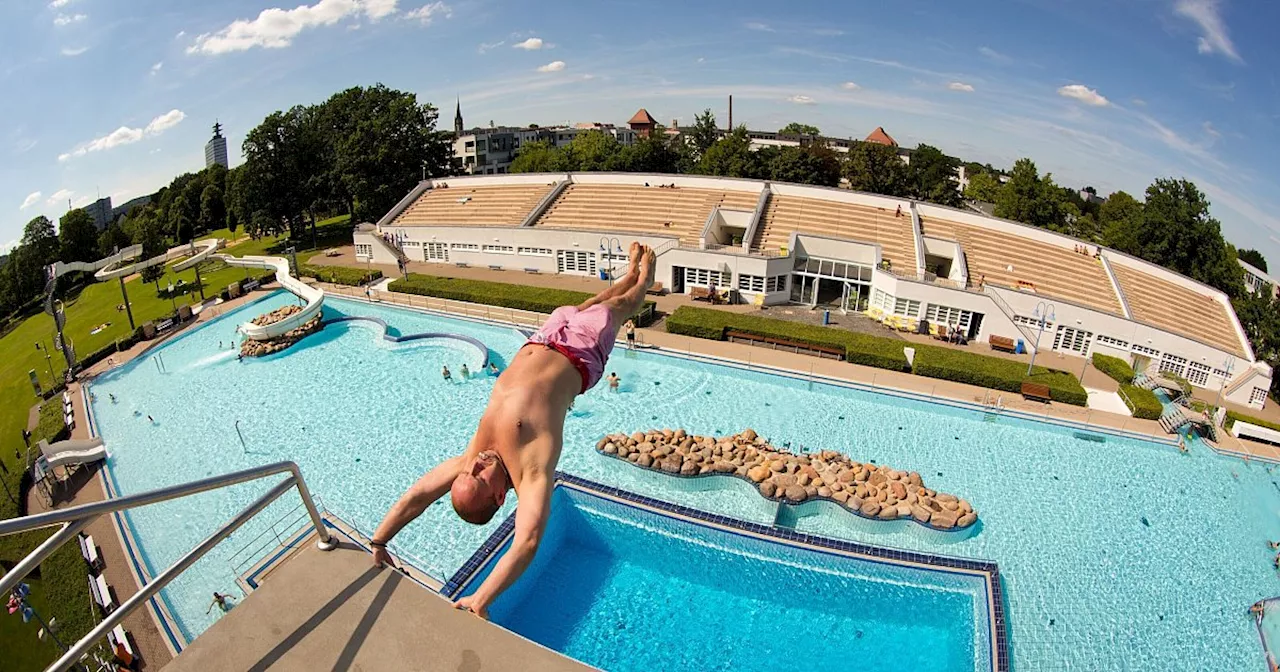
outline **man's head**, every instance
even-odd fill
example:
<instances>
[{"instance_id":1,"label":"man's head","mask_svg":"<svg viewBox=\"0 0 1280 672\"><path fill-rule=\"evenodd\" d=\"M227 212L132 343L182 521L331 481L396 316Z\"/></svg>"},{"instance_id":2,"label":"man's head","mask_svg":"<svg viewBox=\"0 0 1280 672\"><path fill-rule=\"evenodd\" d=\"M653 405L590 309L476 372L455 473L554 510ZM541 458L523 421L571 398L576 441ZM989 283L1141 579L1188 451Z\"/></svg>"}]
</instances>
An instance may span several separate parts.
<instances>
[{"instance_id":1,"label":"man's head","mask_svg":"<svg viewBox=\"0 0 1280 672\"><path fill-rule=\"evenodd\" d=\"M451 499L454 510L465 521L479 525L489 522L505 501L505 496L510 484L510 479L505 466L496 451L482 451L466 463L453 482L451 489Z\"/></svg>"}]
</instances>

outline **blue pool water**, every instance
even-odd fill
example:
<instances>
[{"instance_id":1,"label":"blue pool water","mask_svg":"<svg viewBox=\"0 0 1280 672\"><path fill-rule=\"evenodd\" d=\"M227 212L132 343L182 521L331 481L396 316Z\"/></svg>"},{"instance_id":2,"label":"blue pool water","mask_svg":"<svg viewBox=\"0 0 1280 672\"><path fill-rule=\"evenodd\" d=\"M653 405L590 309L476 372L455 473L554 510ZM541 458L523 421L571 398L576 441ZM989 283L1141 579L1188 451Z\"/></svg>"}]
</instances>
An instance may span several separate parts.
<instances>
[{"instance_id":1,"label":"blue pool water","mask_svg":"<svg viewBox=\"0 0 1280 672\"><path fill-rule=\"evenodd\" d=\"M493 603L489 618L519 634L596 667L614 672L651 672L657 670L721 670L774 672L782 661L804 661L803 670L846 670L853 659L863 671L929 670L935 672L990 670L992 666L986 584L983 577L887 564L783 545L668 517L562 486L554 494L552 513L539 552L523 580ZM464 594L473 592L493 568L505 546L479 572Z\"/></svg>"},{"instance_id":2,"label":"blue pool water","mask_svg":"<svg viewBox=\"0 0 1280 672\"><path fill-rule=\"evenodd\" d=\"M567 421L561 468L584 478L719 514L770 524L777 513L748 484L735 480L678 481L595 454L594 443L605 433L662 427L722 435L751 427L776 441L846 452L854 458L919 471L935 488L968 498L981 514L976 535L946 536L903 523L875 524L819 504L805 509L794 525L801 531L895 547L998 561L1005 581L1013 663L1016 669L1117 669L1248 670L1260 665L1258 638L1245 614L1249 605L1280 588L1265 541L1280 538L1280 492L1269 467L1216 456L1197 444L1186 457L1167 445L1109 437L1102 443L1077 439L1070 429L1001 417L993 423L972 411L650 353L618 350L607 365L624 380L620 394L599 386L579 400ZM239 363L227 347L237 324L293 299L279 293L176 338L93 384L95 418L112 454L109 463L119 491L130 493L284 459L296 460L322 504L365 532L373 530L387 509L420 474L463 448L482 411L493 382L486 378L446 385L438 374L443 363L455 371L475 350L436 342L394 346L367 326L332 326L282 354ZM157 572L186 552L268 486L251 484L139 509L128 516L149 565ZM297 501L292 496L227 541L162 593L188 634L200 633L213 621L205 612L212 590L233 591L239 550ZM494 529L461 523L444 504L432 507L397 537L392 547L438 578L449 577ZM401 333L451 331L482 339L501 362L513 356L524 338L512 329L329 298L326 313L380 316ZM242 449L234 427L237 420L247 445Z\"/></svg>"}]
</instances>

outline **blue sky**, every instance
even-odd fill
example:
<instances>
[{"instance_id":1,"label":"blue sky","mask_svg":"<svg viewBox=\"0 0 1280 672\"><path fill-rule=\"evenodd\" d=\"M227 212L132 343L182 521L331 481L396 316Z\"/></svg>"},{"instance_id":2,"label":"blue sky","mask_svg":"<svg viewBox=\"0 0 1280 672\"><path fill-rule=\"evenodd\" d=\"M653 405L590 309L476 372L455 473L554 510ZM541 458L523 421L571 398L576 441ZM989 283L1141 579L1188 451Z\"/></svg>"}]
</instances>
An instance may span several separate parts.
<instances>
[{"instance_id":1,"label":"blue sky","mask_svg":"<svg viewBox=\"0 0 1280 672\"><path fill-rule=\"evenodd\" d=\"M1207 192L1228 239L1280 263L1280 216L1275 151L1280 145L1280 57L1272 31L1280 22L1280 3L1236 0L1047 0L943 2L733 3L614 2L529 4L488 0L237 0L213 3L178 0L39 0L0 3L0 237L0 246L18 238L23 224L38 213L55 217L102 194L119 203L162 186L179 173L203 168L203 145L216 118L225 125L235 166L244 133L274 109L318 101L345 87L378 82L414 92L442 108L443 127L451 128L454 96L460 94L467 125L595 121L623 123L642 105L664 124L710 107L724 124L729 93L734 95L734 121L773 130L792 120L813 123L830 135L862 137L881 124L905 146L927 141L951 154L1004 167L1027 155L1064 185L1140 193L1155 176L1186 176Z\"/></svg>"}]
</instances>

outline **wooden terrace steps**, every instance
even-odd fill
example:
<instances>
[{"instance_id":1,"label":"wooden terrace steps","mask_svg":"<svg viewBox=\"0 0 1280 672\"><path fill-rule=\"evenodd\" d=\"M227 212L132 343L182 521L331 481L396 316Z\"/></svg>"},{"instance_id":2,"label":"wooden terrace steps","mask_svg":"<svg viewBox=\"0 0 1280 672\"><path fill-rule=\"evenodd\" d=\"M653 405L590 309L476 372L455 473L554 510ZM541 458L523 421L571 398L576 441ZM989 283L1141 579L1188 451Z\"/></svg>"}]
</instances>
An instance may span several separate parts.
<instances>
[{"instance_id":1,"label":"wooden terrace steps","mask_svg":"<svg viewBox=\"0 0 1280 672\"><path fill-rule=\"evenodd\" d=\"M1061 298L1114 315L1123 315L1123 311L1102 262L1091 255L1077 253L1072 250L1003 232L951 221L922 217L922 232L929 236L958 240L964 249L970 285L976 286L985 275L986 282L1018 289L1020 282L1032 283L1037 294Z\"/></svg>"},{"instance_id":2,"label":"wooden terrace steps","mask_svg":"<svg viewBox=\"0 0 1280 672\"><path fill-rule=\"evenodd\" d=\"M546 228L582 228L642 234L675 235L683 245L697 246L708 216L715 207L750 211L754 210L759 197L757 193L682 187L672 188L601 184L570 184L556 199L534 225Z\"/></svg>"},{"instance_id":3,"label":"wooden terrace steps","mask_svg":"<svg viewBox=\"0 0 1280 672\"><path fill-rule=\"evenodd\" d=\"M1161 278L1115 263L1111 265L1135 319L1172 332L1186 335L1243 357L1243 350L1225 307L1215 299Z\"/></svg>"},{"instance_id":4,"label":"wooden terrace steps","mask_svg":"<svg viewBox=\"0 0 1280 672\"><path fill-rule=\"evenodd\" d=\"M517 226L522 223L524 218L552 188L553 184L511 184L488 186L436 188L425 191L418 199L393 220L391 226L467 224Z\"/></svg>"},{"instance_id":5,"label":"wooden terrace steps","mask_svg":"<svg viewBox=\"0 0 1280 672\"><path fill-rule=\"evenodd\" d=\"M902 217L895 217L895 210L870 206L773 193L768 202L752 246L753 252L773 252L787 244L793 231L804 233L878 243L881 245L883 258L889 259L895 268L914 270L916 265L915 241L910 210L904 207Z\"/></svg>"}]
</instances>

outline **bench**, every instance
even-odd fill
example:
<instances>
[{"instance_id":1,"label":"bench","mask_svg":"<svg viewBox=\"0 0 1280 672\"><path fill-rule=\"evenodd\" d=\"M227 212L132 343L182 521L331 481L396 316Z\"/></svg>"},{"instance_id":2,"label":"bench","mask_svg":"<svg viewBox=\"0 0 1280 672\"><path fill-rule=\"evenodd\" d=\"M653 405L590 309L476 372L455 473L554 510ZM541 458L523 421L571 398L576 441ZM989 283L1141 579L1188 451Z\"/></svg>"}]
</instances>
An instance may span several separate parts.
<instances>
[{"instance_id":1,"label":"bench","mask_svg":"<svg viewBox=\"0 0 1280 672\"><path fill-rule=\"evenodd\" d=\"M1030 400L1039 401L1047 403L1051 401L1051 392L1049 386L1044 384L1026 381L1021 384L1021 393L1024 398Z\"/></svg>"},{"instance_id":2,"label":"bench","mask_svg":"<svg viewBox=\"0 0 1280 672\"><path fill-rule=\"evenodd\" d=\"M259 287L261 283L256 279L255 279L244 282L241 287L243 291L248 292L253 290Z\"/></svg>"},{"instance_id":3,"label":"bench","mask_svg":"<svg viewBox=\"0 0 1280 672\"><path fill-rule=\"evenodd\" d=\"M97 551L96 544L91 535L78 534L77 538L82 555L89 567L96 571L101 570L102 566L102 561Z\"/></svg>"},{"instance_id":4,"label":"bench","mask_svg":"<svg viewBox=\"0 0 1280 672\"><path fill-rule=\"evenodd\" d=\"M699 287L695 286L690 289L690 296L692 301L697 301L704 300L710 302L712 299L711 294L709 289L705 287Z\"/></svg>"},{"instance_id":5,"label":"bench","mask_svg":"<svg viewBox=\"0 0 1280 672\"><path fill-rule=\"evenodd\" d=\"M88 578L89 589L95 603L102 609L104 613L109 613L116 608L115 600L111 596L109 587L106 582L105 577L101 575Z\"/></svg>"},{"instance_id":6,"label":"bench","mask_svg":"<svg viewBox=\"0 0 1280 672\"><path fill-rule=\"evenodd\" d=\"M460 262L455 262L455 266L459 268L469 268L469 264L467 262L463 262L459 261Z\"/></svg>"},{"instance_id":7,"label":"bench","mask_svg":"<svg viewBox=\"0 0 1280 672\"><path fill-rule=\"evenodd\" d=\"M174 327L175 323L173 319L167 319L157 324L156 329L157 333L162 333Z\"/></svg>"},{"instance_id":8,"label":"bench","mask_svg":"<svg viewBox=\"0 0 1280 672\"><path fill-rule=\"evenodd\" d=\"M540 270L537 268L526 267L522 270L529 274L540 274Z\"/></svg>"},{"instance_id":9,"label":"bench","mask_svg":"<svg viewBox=\"0 0 1280 672\"><path fill-rule=\"evenodd\" d=\"M646 293L651 295L662 296L665 292L665 288L661 282L655 282L647 291Z\"/></svg>"},{"instance_id":10,"label":"bench","mask_svg":"<svg viewBox=\"0 0 1280 672\"><path fill-rule=\"evenodd\" d=\"M992 349L1012 353L1016 353L1016 344L1014 340L1010 338L994 335L989 336L989 342Z\"/></svg>"},{"instance_id":11,"label":"bench","mask_svg":"<svg viewBox=\"0 0 1280 672\"><path fill-rule=\"evenodd\" d=\"M491 264L487 266L491 270L497 271L501 271L504 270L503 265Z\"/></svg>"},{"instance_id":12,"label":"bench","mask_svg":"<svg viewBox=\"0 0 1280 672\"><path fill-rule=\"evenodd\" d=\"M726 334L726 339L731 342L738 341L743 341L754 344L767 345L773 349L785 348L797 353L812 354L821 357L828 357L842 361L845 357L845 351L837 347L806 343L730 330Z\"/></svg>"},{"instance_id":13,"label":"bench","mask_svg":"<svg viewBox=\"0 0 1280 672\"><path fill-rule=\"evenodd\" d=\"M107 638L115 657L123 663L126 668L132 669L134 662L137 657L136 652L130 644L127 631L122 626L118 625L107 633Z\"/></svg>"}]
</instances>

